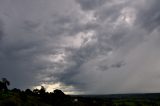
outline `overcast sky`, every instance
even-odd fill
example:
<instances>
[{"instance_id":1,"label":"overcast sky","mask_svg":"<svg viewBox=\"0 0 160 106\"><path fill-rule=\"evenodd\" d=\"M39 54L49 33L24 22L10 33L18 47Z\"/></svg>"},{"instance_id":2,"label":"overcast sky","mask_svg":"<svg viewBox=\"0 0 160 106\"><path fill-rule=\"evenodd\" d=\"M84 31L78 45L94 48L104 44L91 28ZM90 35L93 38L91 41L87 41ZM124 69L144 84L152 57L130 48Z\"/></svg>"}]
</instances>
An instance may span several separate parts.
<instances>
[{"instance_id":1,"label":"overcast sky","mask_svg":"<svg viewBox=\"0 0 160 106\"><path fill-rule=\"evenodd\" d=\"M43 85L50 91L56 88L61 89L65 92L71 93L100 94L127 93L159 92L160 92L160 10L160 0L0 0L0 77L6 77L11 83L11 88L15 87L23 89L36 87Z\"/></svg>"}]
</instances>

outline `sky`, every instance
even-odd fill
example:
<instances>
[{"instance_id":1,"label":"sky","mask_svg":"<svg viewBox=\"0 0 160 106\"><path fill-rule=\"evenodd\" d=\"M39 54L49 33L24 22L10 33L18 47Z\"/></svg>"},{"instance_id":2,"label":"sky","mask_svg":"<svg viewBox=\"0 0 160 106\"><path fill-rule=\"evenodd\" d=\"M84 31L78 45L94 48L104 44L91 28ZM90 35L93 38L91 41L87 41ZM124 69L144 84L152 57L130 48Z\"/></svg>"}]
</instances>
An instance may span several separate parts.
<instances>
[{"instance_id":1,"label":"sky","mask_svg":"<svg viewBox=\"0 0 160 106\"><path fill-rule=\"evenodd\" d=\"M53 91L53 89L60 89L69 94L106 94L129 93L146 93L160 92L160 14L160 0L0 0L0 78L5 77L11 82L10 88L14 88L14 87L23 89L30 88L32 89L37 88L43 85L47 91Z\"/></svg>"}]
</instances>

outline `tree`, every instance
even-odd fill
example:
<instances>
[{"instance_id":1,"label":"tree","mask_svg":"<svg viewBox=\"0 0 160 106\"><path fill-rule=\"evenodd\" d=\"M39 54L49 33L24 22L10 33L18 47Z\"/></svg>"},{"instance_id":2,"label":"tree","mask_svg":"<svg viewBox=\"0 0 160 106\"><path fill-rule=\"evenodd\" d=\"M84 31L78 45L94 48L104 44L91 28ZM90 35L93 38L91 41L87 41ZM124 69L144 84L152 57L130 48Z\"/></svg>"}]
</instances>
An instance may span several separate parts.
<instances>
[{"instance_id":1,"label":"tree","mask_svg":"<svg viewBox=\"0 0 160 106\"><path fill-rule=\"evenodd\" d=\"M14 88L10 91L14 92L19 93L21 92L21 90L17 88Z\"/></svg>"},{"instance_id":2,"label":"tree","mask_svg":"<svg viewBox=\"0 0 160 106\"><path fill-rule=\"evenodd\" d=\"M2 80L0 82L0 90L8 90L8 85L9 87L10 83L6 78L2 78Z\"/></svg>"},{"instance_id":3,"label":"tree","mask_svg":"<svg viewBox=\"0 0 160 106\"><path fill-rule=\"evenodd\" d=\"M26 89L25 92L27 95L32 95L33 93L30 89Z\"/></svg>"},{"instance_id":4,"label":"tree","mask_svg":"<svg viewBox=\"0 0 160 106\"><path fill-rule=\"evenodd\" d=\"M45 96L44 95L46 91L46 88L45 90L44 86L41 86L41 90L40 88L39 93L41 96Z\"/></svg>"},{"instance_id":5,"label":"tree","mask_svg":"<svg viewBox=\"0 0 160 106\"><path fill-rule=\"evenodd\" d=\"M33 92L34 94L38 95L39 93L39 89L34 89Z\"/></svg>"},{"instance_id":6,"label":"tree","mask_svg":"<svg viewBox=\"0 0 160 106\"><path fill-rule=\"evenodd\" d=\"M46 88L45 90L44 86L41 86L41 89L37 89L37 88L33 90L34 95L35 94L44 95L46 92Z\"/></svg>"},{"instance_id":7,"label":"tree","mask_svg":"<svg viewBox=\"0 0 160 106\"><path fill-rule=\"evenodd\" d=\"M57 89L55 90L54 91L54 95L59 96L65 96L65 95L61 90Z\"/></svg>"}]
</instances>

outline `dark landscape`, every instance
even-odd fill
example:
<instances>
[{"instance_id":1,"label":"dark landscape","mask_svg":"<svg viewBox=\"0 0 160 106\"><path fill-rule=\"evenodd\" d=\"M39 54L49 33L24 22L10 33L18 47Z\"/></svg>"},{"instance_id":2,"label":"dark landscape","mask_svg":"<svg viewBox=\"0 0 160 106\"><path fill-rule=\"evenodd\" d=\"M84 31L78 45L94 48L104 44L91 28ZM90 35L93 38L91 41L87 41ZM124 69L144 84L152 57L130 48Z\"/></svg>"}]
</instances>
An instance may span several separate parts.
<instances>
[{"instance_id":1,"label":"dark landscape","mask_svg":"<svg viewBox=\"0 0 160 106\"><path fill-rule=\"evenodd\" d=\"M62 91L57 89L52 92L49 93L44 90L46 89L42 86L41 85L41 89L35 89L33 90L27 89L24 91L21 90L16 88L10 90L8 87L10 84L10 83L6 78L2 78L2 81L0 81L0 106L159 106L160 104L160 93L154 93L134 94L123 94L103 95L65 95Z\"/></svg>"}]
</instances>

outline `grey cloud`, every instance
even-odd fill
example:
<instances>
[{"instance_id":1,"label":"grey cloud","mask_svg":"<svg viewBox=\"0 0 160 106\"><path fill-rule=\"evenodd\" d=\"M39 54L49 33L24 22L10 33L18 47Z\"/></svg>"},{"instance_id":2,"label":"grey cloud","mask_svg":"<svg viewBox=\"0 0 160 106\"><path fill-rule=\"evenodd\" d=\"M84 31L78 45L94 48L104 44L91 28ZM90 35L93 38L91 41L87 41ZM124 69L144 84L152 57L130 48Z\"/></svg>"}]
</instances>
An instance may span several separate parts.
<instances>
[{"instance_id":1,"label":"grey cloud","mask_svg":"<svg viewBox=\"0 0 160 106\"><path fill-rule=\"evenodd\" d=\"M12 87L18 87L23 88L30 87L44 83L55 83L59 82L67 86L73 86L78 91L82 91L86 93L109 93L132 92L142 90L146 87L150 89L144 82L146 78L145 76L140 77L141 74L147 72L146 76L152 77L157 73L157 67L151 63L158 64L159 60L158 58L159 48L158 38L159 32L158 30L159 24L158 0L151 1L145 0L145 4L134 5L133 2L127 1L120 3L115 0L111 1L105 0L78 0L74 1L70 0L65 1L61 0L47 1L23 1L17 0L15 1L7 0L4 2L0 1L5 7L1 8L0 16L2 19L2 25L0 22L0 36L2 35L0 42L0 77L7 77L11 82ZM124 19L119 18L123 17L122 10L130 7L135 9L136 18L132 24L127 24ZM86 33L91 31L94 31L94 41L86 42L89 38L84 38L77 34L84 33L84 37ZM87 20L83 17L87 16L88 10L92 10L96 19L85 23L81 22ZM74 47L73 41L77 43L81 42L80 47ZM154 69L155 74L147 69L150 65ZM69 42L64 41L70 38ZM142 86L136 86L136 85L145 84ZM82 9L79 9L78 5L80 5ZM138 73L139 78L135 77ZM78 36L78 40L74 38ZM139 3L141 1L135 0Z\"/></svg>"},{"instance_id":2,"label":"grey cloud","mask_svg":"<svg viewBox=\"0 0 160 106\"><path fill-rule=\"evenodd\" d=\"M106 65L100 65L97 70L106 71L110 68L110 67L105 64Z\"/></svg>"},{"instance_id":3,"label":"grey cloud","mask_svg":"<svg viewBox=\"0 0 160 106\"><path fill-rule=\"evenodd\" d=\"M104 21L108 19L110 20L107 22L111 22L115 21L120 14L120 10L125 6L123 5L116 5L114 6L107 6L104 8L102 8L96 11L95 14L100 20L100 21Z\"/></svg>"},{"instance_id":4,"label":"grey cloud","mask_svg":"<svg viewBox=\"0 0 160 106\"><path fill-rule=\"evenodd\" d=\"M23 14L19 13L19 19L18 23L17 24L14 20L14 16L10 15L9 16L9 21L12 23L9 23L5 20L3 20L3 23L5 23L5 27L3 29L1 26L1 33L5 32L5 36L3 33L3 38L1 41L0 49L1 53L1 60L0 64L1 70L1 77L7 77L10 81L11 79L11 86L14 87L19 87L25 89L23 88L31 87L35 84L40 82L41 80L42 79L37 79L38 73L42 73L42 70L46 69L48 64L50 63L46 62L37 62L41 55L47 55L52 52L53 54L53 47L50 47L50 43L46 42L48 38L47 35L37 32L36 33L37 28L41 28L42 23L38 23L34 21L34 19L30 21L25 21L24 17L20 16L21 15Z\"/></svg>"},{"instance_id":5,"label":"grey cloud","mask_svg":"<svg viewBox=\"0 0 160 106\"><path fill-rule=\"evenodd\" d=\"M141 23L140 24L140 25L150 31L154 30L155 28L159 27L160 21L160 16L159 9L160 9L158 5L160 4L160 2L157 0L150 1L146 0L145 5L144 3L144 7L142 6L143 7L139 7L138 13L137 16L137 24Z\"/></svg>"},{"instance_id":6,"label":"grey cloud","mask_svg":"<svg viewBox=\"0 0 160 106\"><path fill-rule=\"evenodd\" d=\"M97 71L105 71L103 72L111 70L115 68L117 70L118 70L126 65L124 62L125 61L117 61L119 62L115 62L111 64L109 63L102 63L97 66Z\"/></svg>"},{"instance_id":7,"label":"grey cloud","mask_svg":"<svg viewBox=\"0 0 160 106\"><path fill-rule=\"evenodd\" d=\"M121 61L119 62L118 62L114 64L111 65L112 68L120 68L126 64L122 61Z\"/></svg>"},{"instance_id":8,"label":"grey cloud","mask_svg":"<svg viewBox=\"0 0 160 106\"><path fill-rule=\"evenodd\" d=\"M0 19L0 42L1 40L4 35L4 25L2 21Z\"/></svg>"},{"instance_id":9,"label":"grey cloud","mask_svg":"<svg viewBox=\"0 0 160 106\"><path fill-rule=\"evenodd\" d=\"M146 27L146 29L142 24L145 23L148 21L150 22L147 23L151 24L154 24L155 20L154 21L149 21L149 20L153 20L150 18L153 18L152 16L148 17L150 19L144 20L143 21L143 17L139 17L139 14L135 14L137 15L137 18L135 22L139 21L140 26L135 23L134 23L132 27L130 27L126 26L121 23L118 23L120 24L113 29L115 30L107 30L109 29L113 26L115 22L121 14L120 13L122 9L126 8L126 5L120 5L116 7L119 8L112 13L112 10L108 16L107 15L103 16L103 11L104 11L105 9L102 11L101 10L97 11L98 16L102 14L101 18L99 18L98 22L103 22L103 24L102 24L96 29L98 37L98 42L99 42L101 46L98 48L101 48L109 46L113 49L114 52L117 52L118 55L117 58L120 59L132 58L132 55L131 57L127 57L132 51L132 49L137 48L146 41L144 40L148 38L148 36L152 36L148 33L150 30ZM109 71L105 72L109 74L113 73L110 71L112 70L116 70L114 69L117 68L121 67L120 72L123 70L125 75L118 75L122 77L123 76L125 80L128 80L125 76L129 76L126 74L128 74L127 69L123 69L129 64L121 62L116 63L112 62L114 63L110 66L113 68L107 68L109 67L107 63L101 66L100 70L111 70ZM132 7L130 8L134 8L141 14L145 14L145 11L143 11L139 10L140 6L139 8ZM95 80L89 77L90 75L87 76L85 73L85 75L81 73L83 76L80 77L79 80L84 78L83 77L86 75L88 78L88 80ZM95 70L91 68L90 67L90 66L86 67L86 71L89 70ZM108 22L107 20L111 17L111 20L113 15L115 19ZM92 76L95 76L100 74L98 71L94 73L96 74ZM116 85L119 81L115 80L113 81ZM92 59L89 59L86 64L92 61ZM117 75L113 78L118 77L117 79L121 79ZM84 83L89 84L89 82L85 81L84 82ZM121 80L120 82L122 85L123 81L123 80ZM147 15L151 14L147 12L146 15ZM119 84L119 89L121 89L121 87ZM124 88L122 86L122 93ZM113 60L116 60L116 58L113 58ZM131 81L129 79L128 83ZM106 19L106 23L105 25L105 21ZM107 56L103 58L105 58L108 56L106 55ZM99 63L95 64L98 65ZM114 82L114 81L118 81L117 82ZM111 6L110 9L112 9ZM142 28L145 28L145 31L144 29ZM145 32L147 30L148 32ZM101 84L103 81L101 82L100 80ZM152 8L151 10L153 11ZM92 73L91 71L90 74ZM106 76L108 77L107 74ZM103 91L106 92L108 91ZM148 5L150 5L149 3ZM158 24L157 22L156 24ZM133 68L132 70L134 70ZM108 79L107 77L106 79ZM90 85L92 85L91 83ZM99 87L98 89L100 89ZM99 56L99 53L98 54ZM123 66L125 67L122 67ZM95 68L96 70L96 67ZM136 70L136 67L135 68ZM86 88L87 90L87 87ZM108 88L109 90L109 87Z\"/></svg>"},{"instance_id":10,"label":"grey cloud","mask_svg":"<svg viewBox=\"0 0 160 106\"><path fill-rule=\"evenodd\" d=\"M106 93L134 92L139 89L145 89L143 88L136 87L136 83L138 84L137 80L134 78L130 80L130 78L133 74L135 69L141 72L139 73L144 73L144 70L141 70L137 67L142 67L138 65L131 65L137 62L132 60L134 58L140 60L133 55L139 55L143 52L145 56L145 51L138 52L137 48L141 47L142 43L148 42L148 37L152 36L152 34L148 33L148 28L142 27L144 23L135 24L140 20L144 20L138 15L140 14L135 14L137 18L135 19L135 23L128 27L122 19L119 23L118 20L123 9L132 5L133 4L117 4L115 10L114 7L106 7L104 6L98 10L98 7L95 11L97 18L96 23L101 23L92 30L96 31L97 43L92 46L85 46L77 50L73 49L74 50L68 50L73 54L69 56L68 62L74 63L72 67L67 67L64 73L60 73L58 77L58 81L61 81L67 85L71 85L84 91L87 93L94 93L100 91L97 93ZM141 11L140 8L135 7L131 6L142 14L146 11ZM95 10L92 8L86 8L88 9L83 9L84 11L89 10ZM141 83L143 83L143 81L139 79ZM135 86L136 90L133 90ZM130 88L132 90L126 90ZM148 73L150 73L149 71L148 69ZM151 23L153 22L148 22Z\"/></svg>"},{"instance_id":11,"label":"grey cloud","mask_svg":"<svg viewBox=\"0 0 160 106\"><path fill-rule=\"evenodd\" d=\"M72 53L72 55L67 58L67 62L72 64L71 66L67 67L64 71L64 73L60 73L56 75L53 75L53 77L56 77L58 81L60 81L67 85L69 85L73 86L78 90L82 91L86 89L88 89L86 85L88 84L87 81L84 81L88 79L81 79L81 78L82 76L78 76L80 77L80 79L78 79L77 80L77 76L81 74L84 73L86 73L84 72L88 70L83 69L83 66L87 63L91 61L91 60L95 58L99 55L106 55L109 51L113 50L111 48L107 47L106 48L102 47L100 46L102 45L99 45L95 43L96 44L91 45L83 46L82 47L78 49L66 48L66 51L68 51ZM102 69L98 70L96 71L101 71Z\"/></svg>"},{"instance_id":12,"label":"grey cloud","mask_svg":"<svg viewBox=\"0 0 160 106\"><path fill-rule=\"evenodd\" d=\"M91 10L101 6L102 5L107 1L105 0L76 0L80 5L81 6L83 10Z\"/></svg>"}]
</instances>

